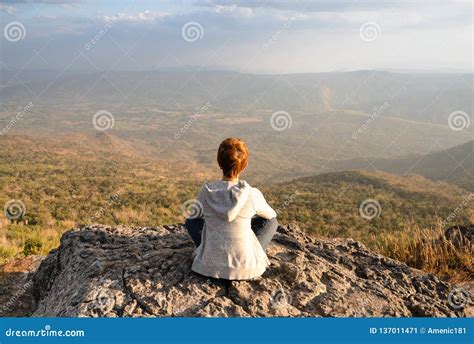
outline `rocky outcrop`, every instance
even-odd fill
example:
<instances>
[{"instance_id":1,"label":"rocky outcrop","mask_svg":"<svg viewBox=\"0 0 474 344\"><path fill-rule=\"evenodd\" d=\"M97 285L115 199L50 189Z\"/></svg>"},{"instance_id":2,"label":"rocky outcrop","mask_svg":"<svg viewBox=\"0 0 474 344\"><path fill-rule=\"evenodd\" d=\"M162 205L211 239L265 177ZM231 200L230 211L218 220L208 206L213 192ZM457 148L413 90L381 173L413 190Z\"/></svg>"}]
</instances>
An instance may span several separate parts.
<instances>
[{"instance_id":1,"label":"rocky outcrop","mask_svg":"<svg viewBox=\"0 0 474 344\"><path fill-rule=\"evenodd\" d=\"M108 316L112 317L133 316L200 316L259 317L274 316L311 317L416 316L464 316L464 310L470 303L464 294L457 293L453 287L434 276L412 269L401 263L367 250L361 243L348 239L318 240L307 236L295 226L280 227L267 252L272 264L261 278L248 281L229 281L206 278L191 271L193 244L181 226L166 226L162 228L134 228L93 225L68 231L62 238L60 247L44 259L33 279L33 292L36 302L35 316Z\"/></svg>"}]
</instances>

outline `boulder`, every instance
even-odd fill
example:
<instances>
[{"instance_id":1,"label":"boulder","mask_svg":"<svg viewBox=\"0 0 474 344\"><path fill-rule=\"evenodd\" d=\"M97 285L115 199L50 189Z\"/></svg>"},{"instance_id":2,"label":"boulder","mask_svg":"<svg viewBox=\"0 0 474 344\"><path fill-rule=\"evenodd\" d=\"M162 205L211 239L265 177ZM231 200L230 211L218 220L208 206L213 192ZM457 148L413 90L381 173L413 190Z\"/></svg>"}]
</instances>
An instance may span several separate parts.
<instances>
[{"instance_id":1,"label":"boulder","mask_svg":"<svg viewBox=\"0 0 474 344\"><path fill-rule=\"evenodd\" d=\"M271 265L261 277L246 281L230 281L207 278L191 271L193 244L183 227L179 225L156 227L111 227L99 225L92 225L74 229L63 235L60 246L46 257L33 277L33 293L35 301L34 316L45 317L237 317L454 317L465 315L465 308L470 307L470 296L458 293L453 303L453 295L457 289L434 276L411 268L404 264L368 250L359 242L349 239L320 240L307 235L295 225L280 226L267 252Z\"/></svg>"}]
</instances>

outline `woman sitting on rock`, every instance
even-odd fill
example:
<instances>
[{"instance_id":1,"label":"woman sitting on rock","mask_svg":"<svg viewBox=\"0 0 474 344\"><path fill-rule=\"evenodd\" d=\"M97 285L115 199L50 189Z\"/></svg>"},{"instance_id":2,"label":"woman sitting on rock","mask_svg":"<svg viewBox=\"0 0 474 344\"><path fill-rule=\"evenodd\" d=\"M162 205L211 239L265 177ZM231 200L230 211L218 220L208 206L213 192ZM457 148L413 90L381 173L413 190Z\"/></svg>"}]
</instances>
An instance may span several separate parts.
<instances>
[{"instance_id":1,"label":"woman sitting on rock","mask_svg":"<svg viewBox=\"0 0 474 344\"><path fill-rule=\"evenodd\" d=\"M269 264L265 251L277 229L276 213L267 203L261 192L244 181L239 179L239 175L244 171L248 164L249 151L246 143L237 138L228 138L221 143L218 150L217 161L223 173L222 180L204 184L199 192L198 199L202 208L201 217L187 220L185 226L197 247L192 267L193 271L206 276L232 280L242 280L255 278L261 275Z\"/></svg>"}]
</instances>

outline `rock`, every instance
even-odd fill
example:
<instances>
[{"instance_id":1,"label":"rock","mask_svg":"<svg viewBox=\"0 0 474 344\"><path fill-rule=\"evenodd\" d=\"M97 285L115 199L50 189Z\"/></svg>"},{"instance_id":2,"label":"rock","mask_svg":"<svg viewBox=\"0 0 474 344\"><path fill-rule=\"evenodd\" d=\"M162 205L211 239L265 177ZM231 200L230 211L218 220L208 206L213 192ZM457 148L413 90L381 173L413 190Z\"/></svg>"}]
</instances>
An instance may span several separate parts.
<instances>
[{"instance_id":1,"label":"rock","mask_svg":"<svg viewBox=\"0 0 474 344\"><path fill-rule=\"evenodd\" d=\"M401 263L367 250L360 242L349 239L317 240L306 235L294 225L280 227L267 252L272 264L262 277L248 281L229 281L207 278L191 271L193 243L180 225L152 228L107 227L97 224L71 230L63 235L60 247L52 252L44 259L34 277L33 292L36 303L34 316L63 317L128 317L132 316L147 317L153 316L246 317L280 316L301 317L409 317L413 316L436 317L449 317L464 316L464 308L452 308L448 297L453 287L434 276L417 271Z\"/></svg>"},{"instance_id":2,"label":"rock","mask_svg":"<svg viewBox=\"0 0 474 344\"><path fill-rule=\"evenodd\" d=\"M453 243L456 247L474 247L474 225L466 226L456 225L458 226L453 226L446 229L444 233L445 238Z\"/></svg>"},{"instance_id":3,"label":"rock","mask_svg":"<svg viewBox=\"0 0 474 344\"><path fill-rule=\"evenodd\" d=\"M33 285L32 278L41 262L44 257L32 255L25 258L12 260L0 267L0 317L22 317L30 315L34 308L34 300L32 296L32 287Z\"/></svg>"}]
</instances>

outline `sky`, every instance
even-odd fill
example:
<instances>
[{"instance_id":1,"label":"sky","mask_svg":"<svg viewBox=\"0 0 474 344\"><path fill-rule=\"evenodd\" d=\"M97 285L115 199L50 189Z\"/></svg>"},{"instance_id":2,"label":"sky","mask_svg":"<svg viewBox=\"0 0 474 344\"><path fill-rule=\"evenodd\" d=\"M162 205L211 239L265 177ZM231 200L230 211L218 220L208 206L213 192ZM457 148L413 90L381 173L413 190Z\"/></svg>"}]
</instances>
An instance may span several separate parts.
<instances>
[{"instance_id":1,"label":"sky","mask_svg":"<svg viewBox=\"0 0 474 344\"><path fill-rule=\"evenodd\" d=\"M205 0L201 1L97 0L0 0L2 34L0 42L0 68L13 69L110 70L136 70L141 71L188 68L222 69L253 73L296 73L342 71L366 69L447 71L473 72L473 1L306 1L233 1Z\"/></svg>"}]
</instances>

